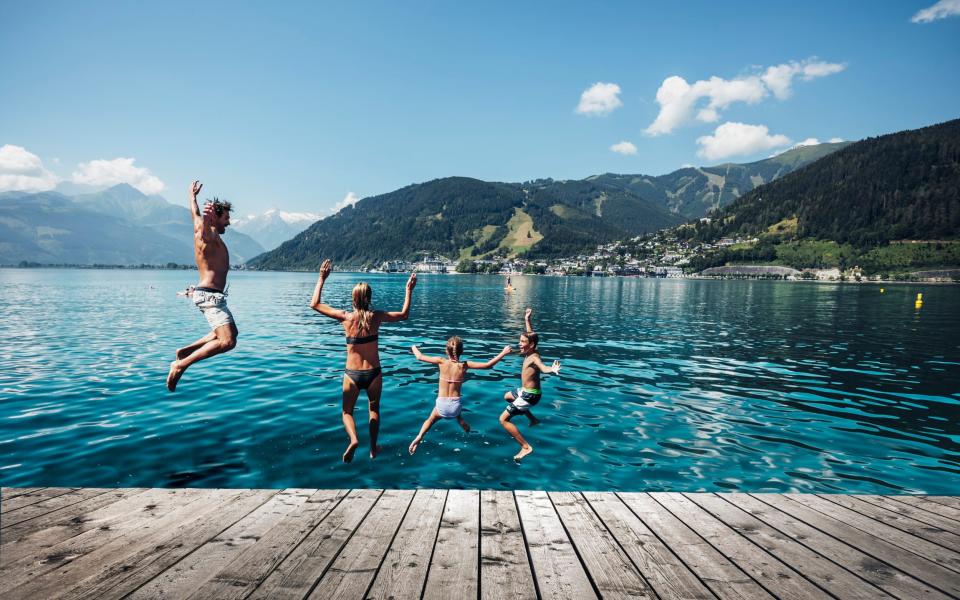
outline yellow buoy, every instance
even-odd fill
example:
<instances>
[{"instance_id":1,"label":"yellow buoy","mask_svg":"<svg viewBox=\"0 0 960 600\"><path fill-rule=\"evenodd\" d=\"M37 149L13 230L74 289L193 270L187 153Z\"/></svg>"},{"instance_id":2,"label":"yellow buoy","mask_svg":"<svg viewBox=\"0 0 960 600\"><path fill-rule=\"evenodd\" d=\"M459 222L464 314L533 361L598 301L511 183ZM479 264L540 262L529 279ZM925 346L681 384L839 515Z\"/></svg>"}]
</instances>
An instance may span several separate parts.
<instances>
[{"instance_id":1,"label":"yellow buoy","mask_svg":"<svg viewBox=\"0 0 960 600\"><path fill-rule=\"evenodd\" d=\"M923 303L922 297L922 293L918 293L916 298L915 305L915 309L919 309L922 307Z\"/></svg>"},{"instance_id":2,"label":"yellow buoy","mask_svg":"<svg viewBox=\"0 0 960 600\"><path fill-rule=\"evenodd\" d=\"M885 289L884 291L884 288L880 288L880 292L881 294L884 293Z\"/></svg>"},{"instance_id":3,"label":"yellow buoy","mask_svg":"<svg viewBox=\"0 0 960 600\"><path fill-rule=\"evenodd\" d=\"M922 293L918 293L916 298L916 302L921 302L921 304L923 300L922 298L923 294Z\"/></svg>"}]
</instances>

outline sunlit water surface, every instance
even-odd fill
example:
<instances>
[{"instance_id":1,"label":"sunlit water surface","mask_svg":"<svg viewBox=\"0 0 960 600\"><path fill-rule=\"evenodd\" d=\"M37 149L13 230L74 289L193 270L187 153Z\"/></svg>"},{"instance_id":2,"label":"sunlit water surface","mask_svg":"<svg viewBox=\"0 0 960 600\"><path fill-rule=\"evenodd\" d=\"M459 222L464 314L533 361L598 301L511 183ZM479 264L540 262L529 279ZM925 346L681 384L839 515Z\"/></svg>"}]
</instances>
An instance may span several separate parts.
<instances>
[{"instance_id":1,"label":"sunlit water surface","mask_svg":"<svg viewBox=\"0 0 960 600\"><path fill-rule=\"evenodd\" d=\"M345 351L340 326L307 308L316 275L301 273L232 273L229 301L241 331L237 350L191 368L173 395L163 384L175 348L206 333L208 326L189 300L175 295L197 276L185 271L0 270L0 483L5 486L110 486L474 488L581 490L773 491L960 494L960 287L925 285L853 285L774 282L514 277L515 293L505 294L498 276L420 276L409 321L382 328L380 342L384 376L380 457L368 459L365 404L357 404L361 446L353 465L339 461L346 442L340 419L340 390ZM520 360L515 354L490 371L476 372L464 385L465 416L474 429L466 435L451 420L438 423L413 458L406 447L435 403L437 368L415 361L408 347L417 342L427 353L440 354L447 336L462 335L467 359L486 360L507 344L516 345L525 306L533 306L544 360L562 360L562 375L543 378L544 399L535 410L543 424L531 430L518 420L536 451L519 466L511 458L518 448L498 424L503 392L518 383ZM350 289L361 278L372 283L377 308L400 309L404 276L336 273L328 284L325 300L347 309ZM915 293L924 292L924 307L914 308Z\"/></svg>"}]
</instances>

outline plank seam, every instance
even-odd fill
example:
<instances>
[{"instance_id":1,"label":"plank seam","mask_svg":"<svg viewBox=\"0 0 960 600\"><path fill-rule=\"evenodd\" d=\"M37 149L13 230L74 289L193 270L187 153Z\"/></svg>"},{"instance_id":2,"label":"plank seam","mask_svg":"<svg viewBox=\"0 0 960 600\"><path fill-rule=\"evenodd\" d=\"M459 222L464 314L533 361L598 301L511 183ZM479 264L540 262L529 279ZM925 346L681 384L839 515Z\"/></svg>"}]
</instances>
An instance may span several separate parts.
<instances>
[{"instance_id":1,"label":"plank seam","mask_svg":"<svg viewBox=\"0 0 960 600\"><path fill-rule=\"evenodd\" d=\"M692 527L687 526L688 529L727 560L732 565L743 573L752 580L762 589L775 598L781 598L778 594L769 589L755 577L744 569L728 555L722 551L713 544ZM647 496L662 507L665 510L679 520L686 526L686 522L654 497L648 493ZM772 556L777 562L782 562ZM740 535L737 531L733 533Z\"/></svg>"},{"instance_id":2,"label":"plank seam","mask_svg":"<svg viewBox=\"0 0 960 600\"><path fill-rule=\"evenodd\" d=\"M517 514L517 519L519 523L525 551L531 571L535 592L538 600L542 600L541 592L539 588L539 584L534 563L531 556L523 520L520 515L519 505L516 496L516 490L510 490L510 494L514 501Z\"/></svg>"},{"instance_id":3,"label":"plank seam","mask_svg":"<svg viewBox=\"0 0 960 600\"><path fill-rule=\"evenodd\" d=\"M656 530L644 521L641 515L636 512L628 503L624 501L619 492L613 492L617 498L647 529L685 568L701 583L703 587L719 600L719 595L700 577L699 573L683 560L681 556L673 549L669 543L656 533Z\"/></svg>"},{"instance_id":4,"label":"plank seam","mask_svg":"<svg viewBox=\"0 0 960 600\"><path fill-rule=\"evenodd\" d=\"M477 512L477 594L477 600L482 600L482 528L482 506L483 504L482 500L483 492L477 489L477 501L478 505Z\"/></svg>"},{"instance_id":5,"label":"plank seam","mask_svg":"<svg viewBox=\"0 0 960 600\"><path fill-rule=\"evenodd\" d=\"M138 590L159 577L164 573L192 555L192 554L244 518L264 505L268 502L283 490L273 490L274 493L266 498L261 503L256 505L248 511L229 523L222 529L217 531L215 534L198 544L186 554L163 569L154 576L148 579L124 595L125 598L133 594ZM113 585L103 591L104 595L137 573L133 572L127 577L122 578ZM171 549L159 556L154 563L173 550L174 548Z\"/></svg>"},{"instance_id":6,"label":"plank seam","mask_svg":"<svg viewBox=\"0 0 960 600\"><path fill-rule=\"evenodd\" d=\"M364 514L362 518L358 520L357 524L346 539L343 542L330 559L325 567L303 597L305 599L311 595L340 555L362 525L384 493L386 489L380 489L377 497Z\"/></svg>"},{"instance_id":7,"label":"plank seam","mask_svg":"<svg viewBox=\"0 0 960 600\"><path fill-rule=\"evenodd\" d=\"M100 493L89 497L78 500L76 502L53 509L45 513L42 513L28 519L5 525L0 522L0 529L3 529L24 523L28 523L30 521L41 517L48 516L60 511L71 507L83 502L97 498L105 494L111 493L113 491L108 489ZM16 510L3 516L7 517L10 514L16 512Z\"/></svg>"},{"instance_id":8,"label":"plank seam","mask_svg":"<svg viewBox=\"0 0 960 600\"><path fill-rule=\"evenodd\" d=\"M589 582L598 598L604 598L590 571L588 566L581 555L574 540L570 534L558 510L557 510L552 497L549 492L544 491L556 516L572 548L586 575Z\"/></svg>"},{"instance_id":9,"label":"plank seam","mask_svg":"<svg viewBox=\"0 0 960 600\"><path fill-rule=\"evenodd\" d=\"M399 520L396 528L391 537L391 539L385 550L373 575L362 597L364 598L368 598L371 590L377 579L383 564L386 559L398 533L404 521L415 498L416 492L411 495L403 514Z\"/></svg>"},{"instance_id":10,"label":"plank seam","mask_svg":"<svg viewBox=\"0 0 960 600\"><path fill-rule=\"evenodd\" d=\"M762 551L775 560L783 564L800 575L800 577L806 580L815 587L820 589L830 596L839 600L838 596L806 575L800 570L794 567L768 550L741 533L739 530L728 523L721 517L713 513L708 509L696 503L693 499L689 497L689 493L680 493L692 503L724 525L745 540ZM813 553L831 562L814 549L807 547ZM752 517L748 512L742 511L746 514ZM784 537L792 539L789 535ZM738 510L742 509L733 505ZM719 497L716 493L711 494Z\"/></svg>"},{"instance_id":11,"label":"plank seam","mask_svg":"<svg viewBox=\"0 0 960 600\"><path fill-rule=\"evenodd\" d=\"M933 496L918 496L925 500L950 508L956 509L957 507L938 500Z\"/></svg>"},{"instance_id":12,"label":"plank seam","mask_svg":"<svg viewBox=\"0 0 960 600\"><path fill-rule=\"evenodd\" d=\"M900 545L891 539L883 538L876 534L862 529L851 523L846 524L868 535L885 541L896 546L902 550L908 552L941 568L956 573L960 573L957 569L942 564L921 555ZM865 517L881 525L886 525L919 541L933 544L932 542L896 528L866 515L863 515L856 510L847 508L834 502L830 501L831 504L850 511ZM831 516L821 511L792 499L788 497L791 501L821 513L827 516ZM813 496L820 497L814 493ZM934 544L934 545L943 548L937 544ZM956 553L956 551L950 550L951 552Z\"/></svg>"},{"instance_id":13,"label":"plank seam","mask_svg":"<svg viewBox=\"0 0 960 600\"><path fill-rule=\"evenodd\" d=\"M814 552L824 558L825 560L850 573L876 589L881 593L887 595L891 595L890 593L872 582L864 578L857 572L833 560L802 541L792 536L761 517L757 516L733 503L729 498L724 497L724 494L714 494L732 506L742 511L790 539ZM828 537L835 538L800 519L792 516L776 508L771 506L772 510L789 518L793 518ZM867 555L872 556L853 546L841 540L837 540L843 544L857 551ZM887 565L893 570L902 573L903 571L891 565Z\"/></svg>"},{"instance_id":14,"label":"plank seam","mask_svg":"<svg viewBox=\"0 0 960 600\"><path fill-rule=\"evenodd\" d=\"M267 573L263 575L252 589L242 597L246 598L255 593L262 583L268 579L278 567L281 564L312 534L315 529L321 525L329 516L345 499L349 494L351 490L346 490L347 493L343 494L310 531L303 535L302 539L289 550L281 559L277 561ZM316 493L322 490L318 489ZM213 579L215 581L216 575Z\"/></svg>"},{"instance_id":15,"label":"plank seam","mask_svg":"<svg viewBox=\"0 0 960 600\"><path fill-rule=\"evenodd\" d=\"M895 566L867 551L867 549L854 546L846 541L831 534L821 529L815 525L795 516L789 515L825 535L855 549L892 569L897 571L923 584L949 596L953 595L936 585L924 580L910 572ZM775 506L770 504L754 494L748 494L752 497L776 510L780 510ZM828 515L823 515L827 518L834 521L838 520ZM790 499L781 495L786 500ZM936 563L931 563L932 565L937 566ZM801 506L808 508L801 504L797 503ZM922 557L923 560L928 560ZM847 525L839 521L842 524Z\"/></svg>"},{"instance_id":16,"label":"plank seam","mask_svg":"<svg viewBox=\"0 0 960 600\"><path fill-rule=\"evenodd\" d=\"M603 527L608 533L610 537L630 563L632 564L644 583L656 599L661 597L647 579L639 567L617 538L613 532L598 513L595 508L582 492L574 492L581 497Z\"/></svg>"},{"instance_id":17,"label":"plank seam","mask_svg":"<svg viewBox=\"0 0 960 600\"><path fill-rule=\"evenodd\" d=\"M0 491L0 503L1 505L5 494L9 496L7 500L21 496L30 493L34 493L47 489L46 487L34 488L34 489L18 487L3 487ZM12 492L8 491L4 494L3 490L15 490Z\"/></svg>"},{"instance_id":18,"label":"plank seam","mask_svg":"<svg viewBox=\"0 0 960 600\"><path fill-rule=\"evenodd\" d=\"M950 520L956 522L960 527L960 519L938 513L925 508L902 501L896 496L883 496L902 505L913 508L938 517ZM932 500L928 500L941 506L946 506L940 503L933 502ZM951 506L946 508L952 508Z\"/></svg>"},{"instance_id":19,"label":"plank seam","mask_svg":"<svg viewBox=\"0 0 960 600\"><path fill-rule=\"evenodd\" d=\"M52 496L40 498L30 503L10 510L5 513L0 512L0 516L5 517L9 517L9 515L13 514L20 510L27 507L71 493L82 488L62 488L67 491ZM50 488L42 488L46 490Z\"/></svg>"},{"instance_id":20,"label":"plank seam","mask_svg":"<svg viewBox=\"0 0 960 600\"><path fill-rule=\"evenodd\" d=\"M817 496L827 500L840 507L850 510L879 523L896 529L906 534L916 538L936 545L944 549L954 553L960 553L957 548L952 548L941 543L935 540L920 536L905 529L897 524L889 523L878 519L859 510L842 505L834 501L827 495L816 494ZM938 529L940 532L951 533L936 525L932 525L905 515L901 515L887 508L861 500L869 505L898 517L909 519L926 526ZM859 499L854 496L848 496L849 498ZM854 505L858 504L854 501Z\"/></svg>"},{"instance_id":21,"label":"plank seam","mask_svg":"<svg viewBox=\"0 0 960 600\"><path fill-rule=\"evenodd\" d=\"M449 490L445 490L443 506L440 512L440 517L437 525L437 529L432 547L431 548L430 555L426 563L427 567L422 584L419 596L422 600L424 596L427 583L429 578L432 561L435 551L440 529L442 527L443 517L449 496Z\"/></svg>"}]
</instances>

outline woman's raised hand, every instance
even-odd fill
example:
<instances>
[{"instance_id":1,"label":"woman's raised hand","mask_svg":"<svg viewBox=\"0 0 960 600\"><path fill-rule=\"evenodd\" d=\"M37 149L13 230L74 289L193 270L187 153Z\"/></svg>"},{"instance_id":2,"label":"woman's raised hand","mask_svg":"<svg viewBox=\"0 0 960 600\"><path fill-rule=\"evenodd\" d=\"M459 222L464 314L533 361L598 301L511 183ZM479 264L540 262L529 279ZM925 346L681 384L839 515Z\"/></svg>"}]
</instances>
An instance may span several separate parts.
<instances>
[{"instance_id":1,"label":"woman's raised hand","mask_svg":"<svg viewBox=\"0 0 960 600\"><path fill-rule=\"evenodd\" d=\"M417 281L417 276L415 272L412 272L410 275L408 280L406 284L406 289L411 291L415 288Z\"/></svg>"},{"instance_id":2,"label":"woman's raised hand","mask_svg":"<svg viewBox=\"0 0 960 600\"><path fill-rule=\"evenodd\" d=\"M325 259L320 268L320 276L321 280L325 280L329 275L332 268L332 264L330 259Z\"/></svg>"}]
</instances>

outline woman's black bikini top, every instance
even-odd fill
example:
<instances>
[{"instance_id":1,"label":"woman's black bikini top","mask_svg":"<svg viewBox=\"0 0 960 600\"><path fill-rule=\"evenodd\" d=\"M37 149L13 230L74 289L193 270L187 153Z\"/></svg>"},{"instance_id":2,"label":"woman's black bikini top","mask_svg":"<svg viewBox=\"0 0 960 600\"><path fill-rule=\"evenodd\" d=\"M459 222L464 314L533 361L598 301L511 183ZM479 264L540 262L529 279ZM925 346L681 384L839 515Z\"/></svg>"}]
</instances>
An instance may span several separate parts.
<instances>
[{"instance_id":1,"label":"woman's black bikini top","mask_svg":"<svg viewBox=\"0 0 960 600\"><path fill-rule=\"evenodd\" d=\"M363 344L375 341L379 338L377 334L356 337L346 336L346 343L350 345L354 345Z\"/></svg>"}]
</instances>

